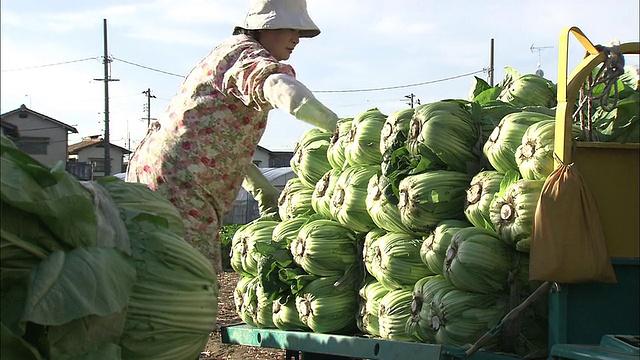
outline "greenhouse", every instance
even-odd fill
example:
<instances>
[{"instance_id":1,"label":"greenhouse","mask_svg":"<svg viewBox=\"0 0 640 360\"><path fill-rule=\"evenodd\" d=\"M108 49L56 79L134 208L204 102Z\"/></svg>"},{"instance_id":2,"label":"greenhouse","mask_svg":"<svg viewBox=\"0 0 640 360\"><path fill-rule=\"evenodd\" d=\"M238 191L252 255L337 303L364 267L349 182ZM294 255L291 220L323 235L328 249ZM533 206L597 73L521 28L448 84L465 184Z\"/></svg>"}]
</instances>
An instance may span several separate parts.
<instances>
[{"instance_id":1,"label":"greenhouse","mask_svg":"<svg viewBox=\"0 0 640 360\"><path fill-rule=\"evenodd\" d=\"M223 224L245 224L259 217L258 205L251 194L247 192L244 188L241 188L237 195L235 203L230 212L224 216ZM282 190L289 179L295 178L296 176L291 167L279 167L277 168L259 168L265 176L277 189Z\"/></svg>"}]
</instances>

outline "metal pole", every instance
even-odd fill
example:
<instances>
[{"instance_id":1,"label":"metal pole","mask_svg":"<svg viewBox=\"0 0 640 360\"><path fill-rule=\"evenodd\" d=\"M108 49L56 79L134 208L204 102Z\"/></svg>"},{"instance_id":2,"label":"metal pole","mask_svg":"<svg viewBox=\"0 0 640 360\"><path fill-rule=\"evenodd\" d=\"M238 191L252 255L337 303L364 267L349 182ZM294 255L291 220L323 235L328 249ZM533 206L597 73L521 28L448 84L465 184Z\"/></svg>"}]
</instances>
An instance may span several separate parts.
<instances>
[{"instance_id":1,"label":"metal pole","mask_svg":"<svg viewBox=\"0 0 640 360\"><path fill-rule=\"evenodd\" d=\"M151 121L150 114L150 106L151 92L150 88L148 88L147 93L147 115L148 129L150 126L150 119Z\"/></svg>"},{"instance_id":2,"label":"metal pole","mask_svg":"<svg viewBox=\"0 0 640 360\"><path fill-rule=\"evenodd\" d=\"M110 159L110 140L109 117L109 66L107 34L107 20L103 19L104 47L104 80L105 102L105 123L104 146L104 175L109 177L111 168Z\"/></svg>"},{"instance_id":3,"label":"metal pole","mask_svg":"<svg viewBox=\"0 0 640 360\"><path fill-rule=\"evenodd\" d=\"M147 103L146 107L147 115L147 124L149 128L151 119L150 114L150 99L152 98L156 98L155 96L151 95L151 91L149 87L147 90L142 92L143 94L147 95Z\"/></svg>"},{"instance_id":4,"label":"metal pole","mask_svg":"<svg viewBox=\"0 0 640 360\"><path fill-rule=\"evenodd\" d=\"M490 75L489 84L492 88L494 85L494 40L492 37L490 45L490 68L489 73Z\"/></svg>"},{"instance_id":5,"label":"metal pole","mask_svg":"<svg viewBox=\"0 0 640 360\"><path fill-rule=\"evenodd\" d=\"M406 98L410 101L407 104L412 108L414 108L414 102L415 94L412 93L408 95L405 95L405 99ZM418 102L419 104L419 99Z\"/></svg>"}]
</instances>

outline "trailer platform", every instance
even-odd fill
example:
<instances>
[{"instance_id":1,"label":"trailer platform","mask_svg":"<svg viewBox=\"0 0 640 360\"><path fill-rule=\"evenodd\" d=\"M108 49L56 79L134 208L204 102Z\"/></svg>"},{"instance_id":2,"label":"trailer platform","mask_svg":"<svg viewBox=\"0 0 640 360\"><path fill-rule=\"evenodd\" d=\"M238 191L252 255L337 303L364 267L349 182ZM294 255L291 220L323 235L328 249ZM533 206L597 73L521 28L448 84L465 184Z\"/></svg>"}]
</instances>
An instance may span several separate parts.
<instances>
[{"instance_id":1,"label":"trailer platform","mask_svg":"<svg viewBox=\"0 0 640 360\"><path fill-rule=\"evenodd\" d=\"M481 350L468 357L464 354L466 349L435 344L430 344L415 342L396 341L353 335L345 335L323 334L310 332L288 331L273 329L259 329L243 324L223 326L221 330L223 343L281 349L287 350L287 360L294 359L314 360L327 359L354 359L415 360L462 359L481 360L485 359L504 360L521 359L514 355L493 353Z\"/></svg>"}]
</instances>

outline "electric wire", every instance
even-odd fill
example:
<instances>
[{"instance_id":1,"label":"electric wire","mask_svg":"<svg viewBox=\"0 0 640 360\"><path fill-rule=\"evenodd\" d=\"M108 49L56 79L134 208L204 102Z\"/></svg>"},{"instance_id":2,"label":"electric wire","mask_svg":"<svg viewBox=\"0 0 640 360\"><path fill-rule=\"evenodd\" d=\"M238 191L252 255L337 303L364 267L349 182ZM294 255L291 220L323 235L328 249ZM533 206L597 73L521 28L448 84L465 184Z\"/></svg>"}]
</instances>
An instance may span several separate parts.
<instances>
[{"instance_id":1,"label":"electric wire","mask_svg":"<svg viewBox=\"0 0 640 360\"><path fill-rule=\"evenodd\" d=\"M314 90L313 93L343 93L364 92L379 91L396 89L412 87L447 81L473 75L479 73L485 72L488 70L484 67L483 69L467 73L440 79L410 84L394 86L373 88L361 89L334 90Z\"/></svg>"},{"instance_id":2,"label":"electric wire","mask_svg":"<svg viewBox=\"0 0 640 360\"><path fill-rule=\"evenodd\" d=\"M434 80L408 84L394 86L370 88L356 89L330 90L311 90L315 93L348 93L367 92L391 90L420 86L447 81L469 76L480 73L484 73L488 71L487 67L482 69L467 73ZM114 60L120 61L127 64L163 74L184 78L185 76L151 67L114 57L110 57ZM15 69L2 70L2 72L24 70L51 66L60 65L84 61L91 60L97 60L98 56L89 58L75 60L57 63L34 66Z\"/></svg>"},{"instance_id":3,"label":"electric wire","mask_svg":"<svg viewBox=\"0 0 640 360\"><path fill-rule=\"evenodd\" d=\"M186 77L185 76L165 71L142 65L128 61L121 59L113 57L114 60L117 60L125 63L131 65L135 66L149 70L165 74L182 78Z\"/></svg>"},{"instance_id":4,"label":"electric wire","mask_svg":"<svg viewBox=\"0 0 640 360\"><path fill-rule=\"evenodd\" d=\"M49 64L39 65L20 68L8 69L2 70L2 72L8 72L26 70L32 69L39 68L54 66L67 64L81 62L91 60L97 60L100 58L96 57L90 57L92 58L87 58L81 59L62 62Z\"/></svg>"}]
</instances>

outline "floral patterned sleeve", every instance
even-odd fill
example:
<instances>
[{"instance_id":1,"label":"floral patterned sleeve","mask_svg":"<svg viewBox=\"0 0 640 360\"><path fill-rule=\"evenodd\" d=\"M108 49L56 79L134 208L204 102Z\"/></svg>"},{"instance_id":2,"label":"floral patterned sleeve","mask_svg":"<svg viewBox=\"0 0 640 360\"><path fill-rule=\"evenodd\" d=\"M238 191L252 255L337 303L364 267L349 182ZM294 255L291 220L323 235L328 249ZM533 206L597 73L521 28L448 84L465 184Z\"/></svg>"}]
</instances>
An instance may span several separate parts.
<instances>
[{"instance_id":1,"label":"floral patterned sleeve","mask_svg":"<svg viewBox=\"0 0 640 360\"><path fill-rule=\"evenodd\" d=\"M284 73L295 77L295 72L292 66L278 61L272 56L258 43L249 37L243 35L231 37L233 39L217 48L219 56L212 57L218 59L217 69L219 74L214 80L214 87L224 94L230 94L241 100L245 105L253 107L260 111L270 110L272 106L264 99L263 86L265 79L270 75L276 73ZM225 56L219 52L226 52Z\"/></svg>"}]
</instances>

